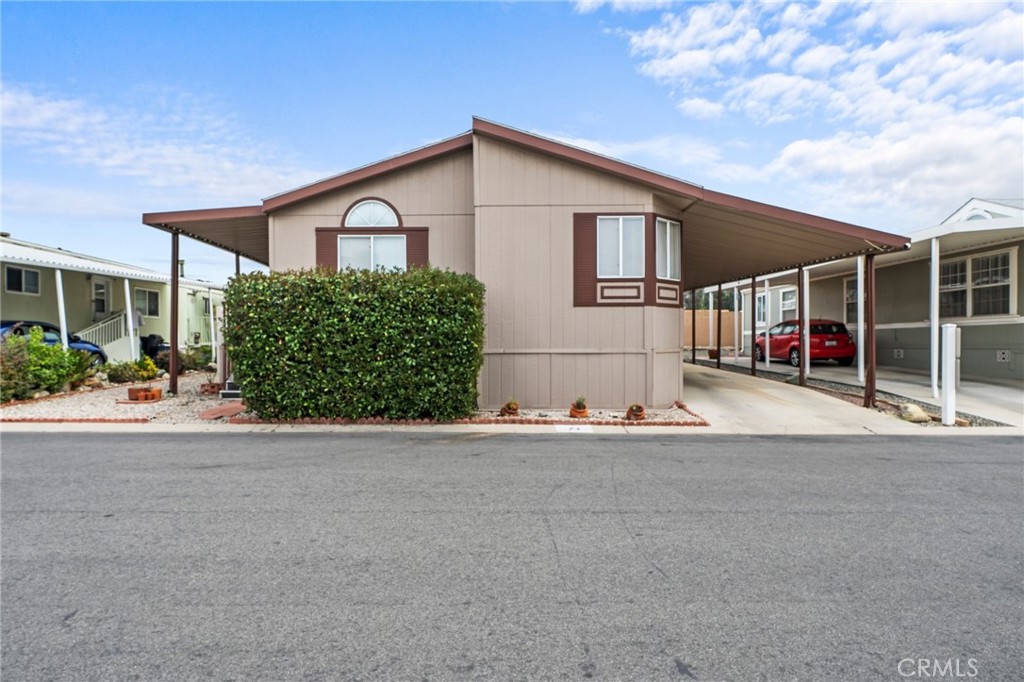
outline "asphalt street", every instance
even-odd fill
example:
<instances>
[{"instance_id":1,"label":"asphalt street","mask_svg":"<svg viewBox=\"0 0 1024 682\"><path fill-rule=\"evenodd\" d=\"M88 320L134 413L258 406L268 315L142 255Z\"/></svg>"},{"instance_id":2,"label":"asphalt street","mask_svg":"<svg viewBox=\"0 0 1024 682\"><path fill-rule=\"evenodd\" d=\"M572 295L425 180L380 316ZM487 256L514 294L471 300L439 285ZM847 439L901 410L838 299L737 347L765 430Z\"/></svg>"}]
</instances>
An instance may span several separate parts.
<instances>
[{"instance_id":1,"label":"asphalt street","mask_svg":"<svg viewBox=\"0 0 1024 682\"><path fill-rule=\"evenodd\" d=\"M1021 631L1024 612L1024 442L1021 438L645 436L342 433L319 434L3 434L0 480L2 597L2 679L7 680L661 680L740 681L937 679L936 671L981 681L1021 679L1024 661Z\"/></svg>"}]
</instances>

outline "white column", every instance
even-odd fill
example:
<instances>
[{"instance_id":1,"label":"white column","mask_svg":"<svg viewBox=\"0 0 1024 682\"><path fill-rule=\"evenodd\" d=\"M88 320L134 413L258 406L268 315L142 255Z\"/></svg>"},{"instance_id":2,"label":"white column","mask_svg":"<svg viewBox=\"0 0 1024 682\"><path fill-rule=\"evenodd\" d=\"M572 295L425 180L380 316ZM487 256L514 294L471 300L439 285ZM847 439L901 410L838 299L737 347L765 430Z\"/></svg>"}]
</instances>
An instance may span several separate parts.
<instances>
[{"instance_id":1,"label":"white column","mask_svg":"<svg viewBox=\"0 0 1024 682\"><path fill-rule=\"evenodd\" d=\"M858 381L862 386L865 382L864 343L864 333L865 329L864 316L864 283L865 257L860 255L857 259L857 277L856 294L857 316L857 353Z\"/></svg>"},{"instance_id":2,"label":"white column","mask_svg":"<svg viewBox=\"0 0 1024 682\"><path fill-rule=\"evenodd\" d=\"M804 365L805 376L810 374L810 356L811 352L810 347L809 282L809 271L805 268L803 271L803 277L802 315L804 323L801 333L803 337L803 346L806 350L801 359Z\"/></svg>"},{"instance_id":3,"label":"white column","mask_svg":"<svg viewBox=\"0 0 1024 682\"><path fill-rule=\"evenodd\" d=\"M216 363L217 352L216 318L214 300L212 294L212 289L208 289L209 311L210 338L211 352L211 361Z\"/></svg>"},{"instance_id":4,"label":"white column","mask_svg":"<svg viewBox=\"0 0 1024 682\"><path fill-rule=\"evenodd\" d=\"M930 365L932 398L939 398L939 352L940 315L939 294L940 272L940 248L938 237L931 239L931 256L929 293L930 357Z\"/></svg>"},{"instance_id":5,"label":"white column","mask_svg":"<svg viewBox=\"0 0 1024 682\"><path fill-rule=\"evenodd\" d=\"M123 279L124 287L124 294L125 306L126 324L131 352L131 359L134 361L138 360L140 342L135 335L135 318L133 302L130 293L130 284L128 278Z\"/></svg>"},{"instance_id":6,"label":"white column","mask_svg":"<svg viewBox=\"0 0 1024 682\"><path fill-rule=\"evenodd\" d=\"M942 329L942 394L941 417L942 424L948 426L955 424L956 400L956 337L957 328L955 324L943 324Z\"/></svg>"},{"instance_id":7,"label":"white column","mask_svg":"<svg viewBox=\"0 0 1024 682\"><path fill-rule=\"evenodd\" d=\"M58 316L62 346L66 351L68 348L68 333L62 276L62 271L59 269L55 269L55 279L58 308Z\"/></svg>"},{"instance_id":8,"label":"white column","mask_svg":"<svg viewBox=\"0 0 1024 682\"><path fill-rule=\"evenodd\" d=\"M715 341L716 334L714 313L715 309L714 296L714 292L708 292L708 299L709 321L709 348L716 346Z\"/></svg>"},{"instance_id":9,"label":"white column","mask_svg":"<svg viewBox=\"0 0 1024 682\"><path fill-rule=\"evenodd\" d=\"M733 287L733 298L734 344L734 361L738 363L740 355L742 336L740 333L739 296L738 287Z\"/></svg>"},{"instance_id":10,"label":"white column","mask_svg":"<svg viewBox=\"0 0 1024 682\"><path fill-rule=\"evenodd\" d=\"M767 332L771 327L771 292L768 286L768 278L765 278L765 369L771 368L771 335Z\"/></svg>"}]
</instances>

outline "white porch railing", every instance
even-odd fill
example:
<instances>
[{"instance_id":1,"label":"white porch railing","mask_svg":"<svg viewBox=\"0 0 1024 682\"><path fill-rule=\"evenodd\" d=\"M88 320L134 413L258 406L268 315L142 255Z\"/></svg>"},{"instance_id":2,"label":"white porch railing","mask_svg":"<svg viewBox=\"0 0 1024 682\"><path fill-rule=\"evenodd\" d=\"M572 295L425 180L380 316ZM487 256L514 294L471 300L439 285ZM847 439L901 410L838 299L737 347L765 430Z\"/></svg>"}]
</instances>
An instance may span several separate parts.
<instances>
[{"instance_id":1,"label":"white porch railing","mask_svg":"<svg viewBox=\"0 0 1024 682\"><path fill-rule=\"evenodd\" d=\"M80 331L76 334L82 339L98 345L102 347L115 342L127 335L125 312L116 313L110 317Z\"/></svg>"}]
</instances>

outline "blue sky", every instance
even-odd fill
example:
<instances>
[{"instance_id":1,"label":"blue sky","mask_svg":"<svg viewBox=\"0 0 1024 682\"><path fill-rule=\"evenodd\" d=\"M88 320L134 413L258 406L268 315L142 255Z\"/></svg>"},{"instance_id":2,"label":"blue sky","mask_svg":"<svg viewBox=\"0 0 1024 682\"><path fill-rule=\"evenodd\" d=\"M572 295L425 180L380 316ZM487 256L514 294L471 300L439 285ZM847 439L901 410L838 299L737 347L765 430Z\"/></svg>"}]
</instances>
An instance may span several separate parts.
<instances>
[{"instance_id":1,"label":"blue sky","mask_svg":"<svg viewBox=\"0 0 1024 682\"><path fill-rule=\"evenodd\" d=\"M589 148L724 192L901 234L934 225L972 197L1021 198L1024 189L1024 2L872 3L591 2L575 3L131 3L1 3L3 138L2 228L15 237L162 270L169 269L169 236L141 224L142 212L256 204L267 196L468 130L474 115ZM234 256L185 239L182 248L188 275L222 283L233 272Z\"/></svg>"}]
</instances>

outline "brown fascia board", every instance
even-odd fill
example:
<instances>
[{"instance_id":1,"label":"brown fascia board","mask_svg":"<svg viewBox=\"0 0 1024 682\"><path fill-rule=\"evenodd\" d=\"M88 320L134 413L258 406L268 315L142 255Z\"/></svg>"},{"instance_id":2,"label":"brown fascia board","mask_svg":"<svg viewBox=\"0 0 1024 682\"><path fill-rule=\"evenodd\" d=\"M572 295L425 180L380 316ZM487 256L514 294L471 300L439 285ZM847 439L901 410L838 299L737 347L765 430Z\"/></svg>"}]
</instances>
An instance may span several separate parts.
<instances>
[{"instance_id":1,"label":"brown fascia board","mask_svg":"<svg viewBox=\"0 0 1024 682\"><path fill-rule=\"evenodd\" d=\"M693 199L699 204L706 204L783 222L796 224L863 240L880 251L906 248L909 238L750 200L710 190L634 165L479 118L473 117L473 132L529 148L662 190Z\"/></svg>"},{"instance_id":2,"label":"brown fascia board","mask_svg":"<svg viewBox=\"0 0 1024 682\"><path fill-rule=\"evenodd\" d=\"M870 246L878 248L869 250L886 251L907 248L910 242L910 238L818 216L762 203L718 192L706 190L703 202L735 211L782 222L793 223L832 233L865 241Z\"/></svg>"},{"instance_id":3,"label":"brown fascia board","mask_svg":"<svg viewBox=\"0 0 1024 682\"><path fill-rule=\"evenodd\" d=\"M482 119L473 117L473 132L522 146L633 181L659 188L687 197L699 199L703 197L704 189L699 186L606 156Z\"/></svg>"},{"instance_id":4,"label":"brown fascia board","mask_svg":"<svg viewBox=\"0 0 1024 682\"><path fill-rule=\"evenodd\" d=\"M395 171L472 146L472 133L469 132L347 172L283 193L268 198L263 201L262 210L267 213L321 194L387 173Z\"/></svg>"},{"instance_id":5,"label":"brown fascia board","mask_svg":"<svg viewBox=\"0 0 1024 682\"><path fill-rule=\"evenodd\" d=\"M164 212L145 213L142 217L143 224L160 229L171 231L174 225L193 222L203 222L244 218L261 218L266 216L262 206L251 206L188 210Z\"/></svg>"}]
</instances>

